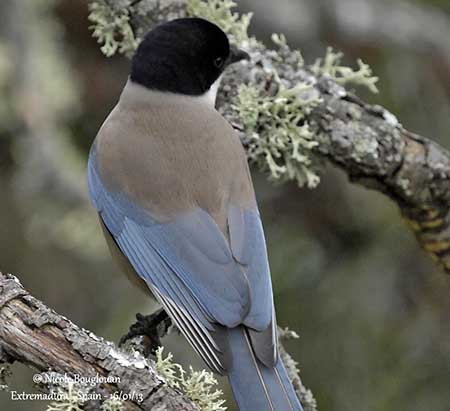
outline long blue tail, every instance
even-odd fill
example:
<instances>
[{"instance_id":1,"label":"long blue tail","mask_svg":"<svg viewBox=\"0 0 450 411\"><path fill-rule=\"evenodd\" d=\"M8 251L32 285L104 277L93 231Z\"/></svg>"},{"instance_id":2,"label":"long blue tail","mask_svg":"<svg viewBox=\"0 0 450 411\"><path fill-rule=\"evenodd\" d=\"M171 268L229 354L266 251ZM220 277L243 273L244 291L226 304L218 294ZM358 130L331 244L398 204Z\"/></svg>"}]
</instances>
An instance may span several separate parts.
<instances>
[{"instance_id":1,"label":"long blue tail","mask_svg":"<svg viewBox=\"0 0 450 411\"><path fill-rule=\"evenodd\" d=\"M260 362L254 354L248 334L244 327L237 327L228 331L229 344L232 360L232 366L228 375L233 392L240 411L302 411L302 408L293 388L281 359L279 358L277 364L274 368L269 368Z\"/></svg>"}]
</instances>

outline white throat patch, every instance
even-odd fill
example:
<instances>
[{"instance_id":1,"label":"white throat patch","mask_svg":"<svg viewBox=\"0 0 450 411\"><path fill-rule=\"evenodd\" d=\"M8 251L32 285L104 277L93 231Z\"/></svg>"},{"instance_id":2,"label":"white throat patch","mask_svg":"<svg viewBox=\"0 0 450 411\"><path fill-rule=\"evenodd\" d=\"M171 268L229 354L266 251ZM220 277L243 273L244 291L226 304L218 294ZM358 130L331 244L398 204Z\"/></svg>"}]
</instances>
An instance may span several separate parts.
<instances>
[{"instance_id":1,"label":"white throat patch","mask_svg":"<svg viewBox=\"0 0 450 411\"><path fill-rule=\"evenodd\" d=\"M198 97L200 99L215 108L215 104L218 90L222 79L222 74L211 86L209 90L202 95Z\"/></svg>"}]
</instances>

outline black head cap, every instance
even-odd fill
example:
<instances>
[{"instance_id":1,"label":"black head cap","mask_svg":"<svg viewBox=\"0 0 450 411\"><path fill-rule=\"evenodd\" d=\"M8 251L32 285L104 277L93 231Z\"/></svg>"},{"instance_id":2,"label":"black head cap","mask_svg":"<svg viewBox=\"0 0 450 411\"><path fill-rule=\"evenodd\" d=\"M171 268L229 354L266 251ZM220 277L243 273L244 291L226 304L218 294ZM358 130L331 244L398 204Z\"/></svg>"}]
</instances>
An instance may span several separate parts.
<instances>
[{"instance_id":1,"label":"black head cap","mask_svg":"<svg viewBox=\"0 0 450 411\"><path fill-rule=\"evenodd\" d=\"M206 92L222 73L228 64L250 57L246 53L230 45L229 41L225 33L216 25L206 20L198 18L183 18L159 25L145 36L133 57L130 77L132 81L151 89L191 95L200 95Z\"/></svg>"}]
</instances>

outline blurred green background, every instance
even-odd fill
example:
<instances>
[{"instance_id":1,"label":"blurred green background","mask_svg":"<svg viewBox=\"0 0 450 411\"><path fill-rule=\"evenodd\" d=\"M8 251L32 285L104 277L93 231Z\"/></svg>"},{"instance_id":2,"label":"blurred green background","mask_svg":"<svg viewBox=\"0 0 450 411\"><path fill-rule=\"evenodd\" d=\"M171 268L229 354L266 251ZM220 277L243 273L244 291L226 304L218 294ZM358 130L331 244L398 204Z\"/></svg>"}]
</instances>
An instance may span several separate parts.
<instances>
[{"instance_id":1,"label":"blurred green background","mask_svg":"<svg viewBox=\"0 0 450 411\"><path fill-rule=\"evenodd\" d=\"M350 184L342 172L330 167L325 172L317 190L298 189L294 184L278 187L268 184L264 175L253 173L268 243L279 323L297 331L301 339L289 342L287 348L300 365L303 381L314 393L321 411L369 410L450 411L450 282L419 248L395 206L384 196ZM150 300L128 283L111 262L87 196L85 168L88 150L99 127L115 103L128 75L129 61L121 57L105 58L90 33L85 0L0 0L0 271L17 274L28 290L74 322L116 342L133 321L135 312L149 313L155 308ZM240 9L255 12L251 30L268 44L271 32L284 32L293 46L299 47L308 63L323 55L328 44L344 52L349 65L359 57L371 65L379 78L380 95L362 95L370 102L384 105L396 114L404 126L450 147L450 4L448 0L385 1L381 0L240 0ZM163 341L179 362L204 368L181 337L171 336ZM12 402L9 393L0 392L0 410L45 410L45 402ZM11 389L32 391L31 370L15 364Z\"/></svg>"}]
</instances>

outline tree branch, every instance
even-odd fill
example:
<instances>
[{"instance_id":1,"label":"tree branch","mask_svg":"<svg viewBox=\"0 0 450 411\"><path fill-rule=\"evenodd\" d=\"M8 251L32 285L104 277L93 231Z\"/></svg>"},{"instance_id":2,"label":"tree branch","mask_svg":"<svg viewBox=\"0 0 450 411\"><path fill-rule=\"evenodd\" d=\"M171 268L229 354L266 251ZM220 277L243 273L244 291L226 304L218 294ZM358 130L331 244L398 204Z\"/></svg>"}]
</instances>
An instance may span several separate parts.
<instances>
[{"instance_id":1,"label":"tree branch","mask_svg":"<svg viewBox=\"0 0 450 411\"><path fill-rule=\"evenodd\" d=\"M448 151L431 140L410 132L402 127L391 113L378 106L370 106L351 94L340 95L329 81L321 80L318 84L325 102L312 113L318 128L324 136L324 140L319 149L321 154L345 171L351 180L388 195L398 206L423 249L448 273L450 273L450 156Z\"/></svg>"},{"instance_id":2,"label":"tree branch","mask_svg":"<svg viewBox=\"0 0 450 411\"><path fill-rule=\"evenodd\" d=\"M132 399L124 403L126 409L134 411L159 409L188 411L197 409L193 403L182 394L167 386L148 361L136 353L131 354L119 350L110 342L106 341L90 332L79 327L46 306L27 292L16 277L0 273L0 345L0 362L12 363L17 360L42 372L52 371L73 377L80 376L86 378L107 377L116 382L96 385L93 389L104 398L108 398L115 393L122 392L130 395ZM98 402L88 404L94 409L100 409Z\"/></svg>"}]
</instances>

